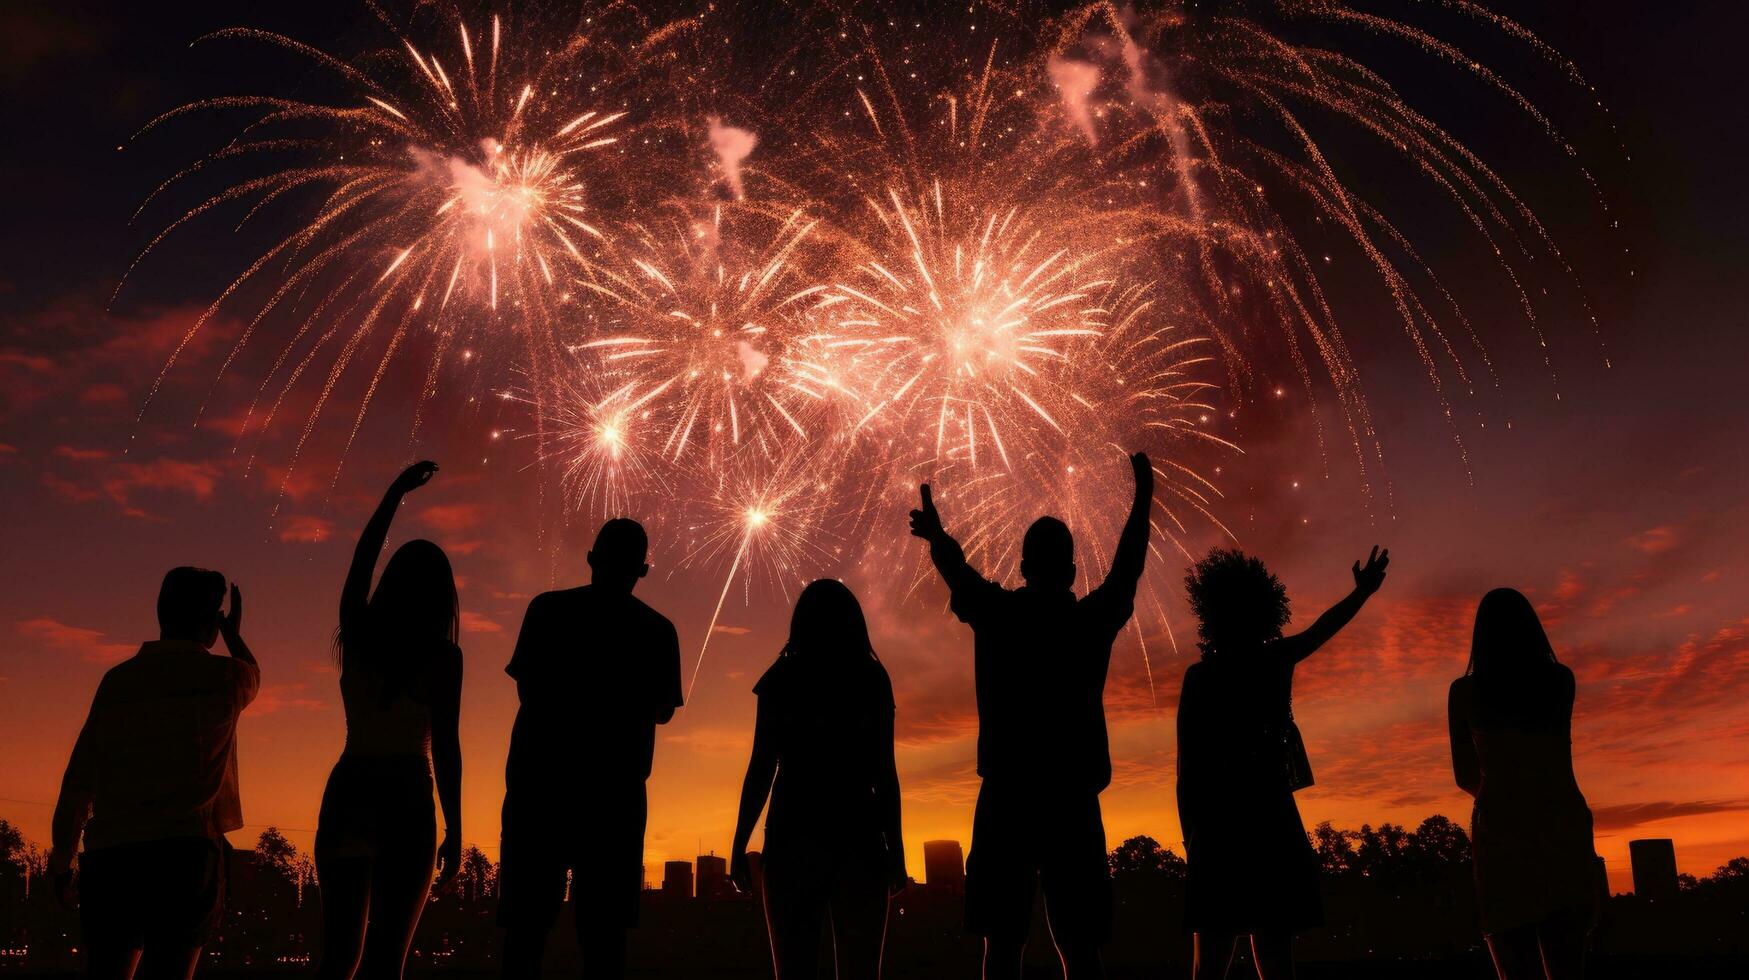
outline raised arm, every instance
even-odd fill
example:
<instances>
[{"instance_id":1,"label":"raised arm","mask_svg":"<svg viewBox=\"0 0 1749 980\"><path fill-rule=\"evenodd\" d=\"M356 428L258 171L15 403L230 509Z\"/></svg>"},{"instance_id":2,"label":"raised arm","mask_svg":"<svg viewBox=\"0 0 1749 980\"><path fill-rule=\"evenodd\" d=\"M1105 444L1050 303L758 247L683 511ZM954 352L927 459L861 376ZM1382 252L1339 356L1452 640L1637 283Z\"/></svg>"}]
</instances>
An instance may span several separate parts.
<instances>
[{"instance_id":1,"label":"raised arm","mask_svg":"<svg viewBox=\"0 0 1749 980\"><path fill-rule=\"evenodd\" d=\"M436 789L445 825L445 835L438 851L438 888L446 887L460 870L462 843L460 800L462 762L459 739L459 714L462 684L463 659L459 650L451 648L449 661L442 668L436 682L432 707L432 760Z\"/></svg>"},{"instance_id":2,"label":"raised arm","mask_svg":"<svg viewBox=\"0 0 1749 980\"><path fill-rule=\"evenodd\" d=\"M1294 664L1312 655L1350 622L1369 598L1382 584L1389 561L1389 552L1374 545L1364 567L1359 561L1355 562L1352 570L1355 586L1352 592L1327 610L1307 629L1300 633L1277 640L1275 646L1286 654Z\"/></svg>"},{"instance_id":3,"label":"raised arm","mask_svg":"<svg viewBox=\"0 0 1749 980\"><path fill-rule=\"evenodd\" d=\"M1101 587L1101 591L1119 593L1132 599L1144 569L1150 526L1150 513L1153 499L1154 475L1150 460L1145 453L1136 453L1131 458L1135 484L1135 492L1130 512L1122 531L1109 571Z\"/></svg>"},{"instance_id":4,"label":"raised arm","mask_svg":"<svg viewBox=\"0 0 1749 980\"><path fill-rule=\"evenodd\" d=\"M920 508L910 513L912 534L928 542L933 563L956 600L995 586L970 566L959 543L945 531L939 514L934 504L930 484L921 484L920 489Z\"/></svg>"},{"instance_id":5,"label":"raised arm","mask_svg":"<svg viewBox=\"0 0 1749 980\"><path fill-rule=\"evenodd\" d=\"M403 497L427 482L438 468L434 462L422 461L407 468L394 480L361 533L343 588L340 609L340 620L343 633L362 614L368 603L374 568L384 546L393 517Z\"/></svg>"},{"instance_id":6,"label":"raised arm","mask_svg":"<svg viewBox=\"0 0 1749 980\"><path fill-rule=\"evenodd\" d=\"M1473 797L1479 792L1481 780L1480 762L1471 734L1469 722L1470 682L1467 678L1460 678L1451 685L1448 697L1448 716L1450 747L1454 774L1457 785Z\"/></svg>"},{"instance_id":7,"label":"raised arm","mask_svg":"<svg viewBox=\"0 0 1749 980\"><path fill-rule=\"evenodd\" d=\"M751 893L753 885L747 849L755 825L771 791L778 764L767 707L762 697L758 705L752 750L740 797L738 819L731 852L731 878L736 887L745 893Z\"/></svg>"}]
</instances>

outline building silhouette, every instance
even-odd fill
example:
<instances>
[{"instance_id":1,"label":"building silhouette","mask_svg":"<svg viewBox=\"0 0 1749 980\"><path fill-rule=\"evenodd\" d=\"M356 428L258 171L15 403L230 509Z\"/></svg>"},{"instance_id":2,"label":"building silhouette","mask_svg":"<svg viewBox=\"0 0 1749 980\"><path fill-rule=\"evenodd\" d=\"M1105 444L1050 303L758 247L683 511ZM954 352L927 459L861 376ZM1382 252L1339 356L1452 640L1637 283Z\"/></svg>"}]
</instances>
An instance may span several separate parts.
<instances>
[{"instance_id":1,"label":"building silhouette","mask_svg":"<svg viewBox=\"0 0 1749 980\"><path fill-rule=\"evenodd\" d=\"M1678 893L1678 875L1672 838L1630 840L1629 845L1634 893L1641 898L1656 901L1673 899Z\"/></svg>"},{"instance_id":2,"label":"building silhouette","mask_svg":"<svg viewBox=\"0 0 1749 980\"><path fill-rule=\"evenodd\" d=\"M726 859L717 856L713 854L701 855L696 858L696 896L701 899L716 900L733 897L734 889L729 880Z\"/></svg>"},{"instance_id":3,"label":"building silhouette","mask_svg":"<svg viewBox=\"0 0 1749 980\"><path fill-rule=\"evenodd\" d=\"M676 900L690 899L693 895L693 870L691 862L681 861L667 861L664 865L664 876L661 890L664 898Z\"/></svg>"},{"instance_id":4,"label":"building silhouette","mask_svg":"<svg viewBox=\"0 0 1749 980\"><path fill-rule=\"evenodd\" d=\"M924 842L925 885L931 890L954 895L964 894L965 870L962 848L957 840L935 840Z\"/></svg>"}]
</instances>

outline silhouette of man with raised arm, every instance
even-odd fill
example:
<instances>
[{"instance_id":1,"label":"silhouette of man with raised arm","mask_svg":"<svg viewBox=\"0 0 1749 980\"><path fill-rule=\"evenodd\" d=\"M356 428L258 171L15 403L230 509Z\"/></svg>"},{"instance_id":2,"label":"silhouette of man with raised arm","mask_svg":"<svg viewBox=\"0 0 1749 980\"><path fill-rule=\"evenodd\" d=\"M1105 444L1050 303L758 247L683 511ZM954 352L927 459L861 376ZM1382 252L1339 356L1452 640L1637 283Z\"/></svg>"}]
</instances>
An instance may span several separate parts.
<instances>
[{"instance_id":1,"label":"silhouette of man with raised arm","mask_svg":"<svg viewBox=\"0 0 1749 980\"><path fill-rule=\"evenodd\" d=\"M79 906L89 976L98 980L128 980L139 966L148 980L186 980L193 975L202 949L221 924L225 883L225 833L243 827L237 780L236 727L239 714L257 696L260 680L258 664L240 635L242 595L234 584L229 587L230 611L222 615L227 579L219 572L180 566L165 575L156 605L161 637L104 674L68 764L54 813L49 870L63 905ZM85 842L75 891L71 866L82 835ZM222 635L230 657L218 657L207 652Z\"/></svg>"},{"instance_id":2,"label":"silhouette of man with raised arm","mask_svg":"<svg viewBox=\"0 0 1749 980\"><path fill-rule=\"evenodd\" d=\"M1112 777L1102 695L1114 639L1130 618L1148 544L1154 471L1145 453L1131 456L1136 488L1132 507L1105 581L1079 600L1071 590L1076 574L1072 536L1062 520L1041 516L1022 540L1021 589L1007 590L971 569L959 544L944 530L928 484L920 486L921 508L911 512L912 533L929 542L933 562L951 591L951 610L974 630L976 698L979 716L978 771L983 780L976 808L966 884L966 927L985 938L983 974L986 980L1019 978L1034 896L1042 887L1050 929L1069 980L1104 976L1099 950L1109 937L1112 901L1099 796Z\"/></svg>"},{"instance_id":3,"label":"silhouette of man with raised arm","mask_svg":"<svg viewBox=\"0 0 1749 980\"><path fill-rule=\"evenodd\" d=\"M584 976L615 979L624 975L627 933L637 922L643 878L643 843L647 812L645 782L651 770L656 725L668 722L682 702L678 637L671 622L631 594L636 583L648 573L646 532L638 522L620 517L604 523L587 558L593 573L591 585L537 595L529 605L507 672L517 683L520 705L511 736L502 822L499 923L505 930L503 975L509 980L538 977L547 940L565 896L567 871Z\"/></svg>"}]
</instances>

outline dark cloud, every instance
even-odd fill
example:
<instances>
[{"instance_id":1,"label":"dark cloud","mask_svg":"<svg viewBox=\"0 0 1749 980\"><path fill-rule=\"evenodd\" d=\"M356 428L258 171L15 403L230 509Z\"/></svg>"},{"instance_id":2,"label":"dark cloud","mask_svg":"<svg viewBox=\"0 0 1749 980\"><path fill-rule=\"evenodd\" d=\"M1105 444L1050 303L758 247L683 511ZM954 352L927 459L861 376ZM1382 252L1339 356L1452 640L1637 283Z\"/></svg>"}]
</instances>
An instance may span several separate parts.
<instances>
[{"instance_id":1,"label":"dark cloud","mask_svg":"<svg viewBox=\"0 0 1749 980\"><path fill-rule=\"evenodd\" d=\"M1654 801L1592 807L1594 826L1597 831L1619 831L1654 822L1681 817L1749 810L1749 799L1728 800Z\"/></svg>"}]
</instances>

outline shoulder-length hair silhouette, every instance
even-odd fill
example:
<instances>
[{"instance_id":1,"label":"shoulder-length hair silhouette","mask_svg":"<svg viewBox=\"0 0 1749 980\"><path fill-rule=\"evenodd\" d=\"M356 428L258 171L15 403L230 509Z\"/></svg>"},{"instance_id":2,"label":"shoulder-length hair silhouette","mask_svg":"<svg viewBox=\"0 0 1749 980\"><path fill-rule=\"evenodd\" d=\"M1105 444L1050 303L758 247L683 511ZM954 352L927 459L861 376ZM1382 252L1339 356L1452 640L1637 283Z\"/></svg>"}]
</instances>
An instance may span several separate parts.
<instances>
[{"instance_id":1,"label":"shoulder-length hair silhouette","mask_svg":"<svg viewBox=\"0 0 1749 980\"><path fill-rule=\"evenodd\" d=\"M413 539L400 546L389 559L365 607L350 619L343 615L334 637L335 658L343 664L348 658L385 676L396 690L406 689L403 683L416 664L413 658L429 653L436 641L458 644L460 614L458 592L450 560L440 546L427 539Z\"/></svg>"},{"instance_id":2,"label":"shoulder-length hair silhouette","mask_svg":"<svg viewBox=\"0 0 1749 980\"><path fill-rule=\"evenodd\" d=\"M1558 661L1539 617L1530 601L1518 589L1496 588L1487 593L1479 604L1473 629L1470 655L1466 671L1467 675L1505 673L1529 670Z\"/></svg>"},{"instance_id":3,"label":"shoulder-length hair silhouette","mask_svg":"<svg viewBox=\"0 0 1749 980\"><path fill-rule=\"evenodd\" d=\"M783 656L804 657L812 661L823 661L831 658L850 659L876 659L862 607L850 589L837 580L821 579L810 583L799 595L792 615L788 640L782 650Z\"/></svg>"}]
</instances>

